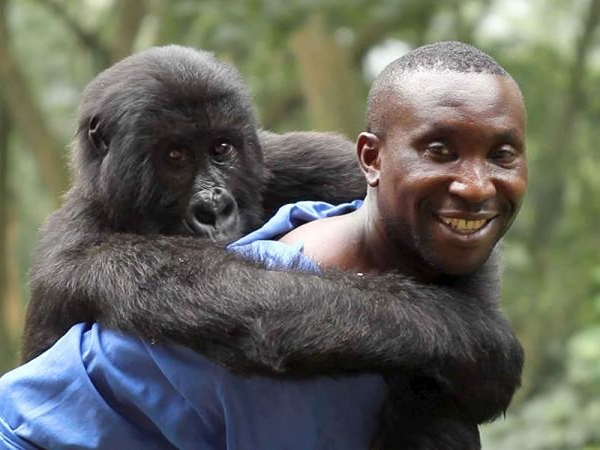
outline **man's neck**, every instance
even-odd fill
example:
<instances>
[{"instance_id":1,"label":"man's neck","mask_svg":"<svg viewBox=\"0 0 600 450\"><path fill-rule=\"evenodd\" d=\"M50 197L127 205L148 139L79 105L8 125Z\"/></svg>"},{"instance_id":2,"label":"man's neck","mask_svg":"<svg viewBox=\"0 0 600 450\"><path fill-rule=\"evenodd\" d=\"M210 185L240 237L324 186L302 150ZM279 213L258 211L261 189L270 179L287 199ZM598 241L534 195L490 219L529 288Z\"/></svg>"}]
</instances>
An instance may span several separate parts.
<instances>
[{"instance_id":1,"label":"man's neck","mask_svg":"<svg viewBox=\"0 0 600 450\"><path fill-rule=\"evenodd\" d=\"M376 273L391 272L402 273L424 282L435 281L435 277L425 271L419 270L423 263L411 257L412 252L400 249L396 243L390 242L384 230L379 225L377 220L369 214L368 202L365 202L359 209L351 213L310 222L294 230L282 238L282 242L293 244L299 242L303 242L303 253L314 261L323 269L331 269L359 273Z\"/></svg>"},{"instance_id":2,"label":"man's neck","mask_svg":"<svg viewBox=\"0 0 600 450\"><path fill-rule=\"evenodd\" d=\"M400 243L391 240L378 217L372 213L371 205L366 201L356 213L360 222L360 236L358 240L362 243L361 248L356 258L364 268L369 268L368 272L378 273L389 272L401 273L423 282L434 282L439 278L439 274L433 272L424 265L422 260L414 256L414 252L408 248L403 248Z\"/></svg>"}]
</instances>

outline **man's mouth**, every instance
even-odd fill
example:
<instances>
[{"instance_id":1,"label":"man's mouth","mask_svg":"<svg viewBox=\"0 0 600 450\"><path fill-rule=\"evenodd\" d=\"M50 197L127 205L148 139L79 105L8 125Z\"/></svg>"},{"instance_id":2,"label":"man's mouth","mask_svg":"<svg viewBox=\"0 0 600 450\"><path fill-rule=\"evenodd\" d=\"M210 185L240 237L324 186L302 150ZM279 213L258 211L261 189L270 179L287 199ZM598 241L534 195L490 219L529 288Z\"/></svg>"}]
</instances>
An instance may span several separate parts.
<instances>
[{"instance_id":1,"label":"man's mouth","mask_svg":"<svg viewBox=\"0 0 600 450\"><path fill-rule=\"evenodd\" d=\"M461 234L472 234L484 228L492 219L469 219L449 217L440 216L441 221L452 230Z\"/></svg>"}]
</instances>

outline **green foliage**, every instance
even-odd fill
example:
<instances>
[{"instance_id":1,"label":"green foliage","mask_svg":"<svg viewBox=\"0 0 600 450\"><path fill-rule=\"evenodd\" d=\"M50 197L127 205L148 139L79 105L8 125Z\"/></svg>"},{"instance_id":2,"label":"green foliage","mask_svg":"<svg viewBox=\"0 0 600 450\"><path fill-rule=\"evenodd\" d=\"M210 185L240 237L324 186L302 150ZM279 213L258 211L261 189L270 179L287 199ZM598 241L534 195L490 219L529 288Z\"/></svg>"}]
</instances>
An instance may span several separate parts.
<instances>
[{"instance_id":1,"label":"green foliage","mask_svg":"<svg viewBox=\"0 0 600 450\"><path fill-rule=\"evenodd\" d=\"M483 447L487 450L512 450L516 448L526 450L584 450L600 449L600 371L600 326L594 326L583 330L572 337L567 346L565 373L559 383L555 383L548 389L533 397L514 413L508 415L507 419L483 428Z\"/></svg>"},{"instance_id":2,"label":"green foliage","mask_svg":"<svg viewBox=\"0 0 600 450\"><path fill-rule=\"evenodd\" d=\"M530 184L525 204L505 243L504 305L527 351L524 385L506 419L485 428L485 449L600 449L600 285L600 153L596 149L600 136L600 74L599 39L594 10L600 0L534 0L527 2L517 0L173 0L139 0L141 19L130 50L172 42L208 49L237 65L250 85L264 126L276 130L304 129L319 126L314 116L357 117L342 115L342 108L362 114L369 82L364 76L366 63L389 52L374 51L382 48L399 50L438 39L461 39L475 44L496 57L507 68L522 88L528 111L528 155L530 163ZM114 42L123 42L118 25L124 3L117 0L6 0L10 50L25 75L25 81L66 159L77 102L83 86L100 70L117 57ZM10 251L6 258L17 279L7 279L20 287L20 296L0 285L0 327L10 326L5 320L9 306L27 299L26 277L36 231L55 201L40 178L40 164L35 152L27 146L24 132L10 129L8 190L0 194L9 200L12 235L3 237ZM331 59L344 62L330 70L343 86L320 114L310 113L307 74L322 67L300 60L297 39L313 20L323 24L320 49L331 43ZM10 347L0 341L0 354ZM339 128L353 130L353 123Z\"/></svg>"}]
</instances>

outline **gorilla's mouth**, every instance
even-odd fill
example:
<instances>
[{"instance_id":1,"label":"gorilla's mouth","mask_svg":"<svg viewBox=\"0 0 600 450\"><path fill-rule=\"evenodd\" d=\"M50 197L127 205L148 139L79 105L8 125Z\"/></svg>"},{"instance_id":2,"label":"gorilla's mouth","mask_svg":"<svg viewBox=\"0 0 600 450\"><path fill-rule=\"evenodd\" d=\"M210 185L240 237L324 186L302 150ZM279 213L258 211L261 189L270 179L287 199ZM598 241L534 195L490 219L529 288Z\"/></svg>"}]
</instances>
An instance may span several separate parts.
<instances>
[{"instance_id":1,"label":"gorilla's mouth","mask_svg":"<svg viewBox=\"0 0 600 450\"><path fill-rule=\"evenodd\" d=\"M209 239L222 244L226 244L232 242L242 236L241 228L237 224L237 219L233 223L229 223L222 227L223 224L208 224L195 221L191 223L187 218L182 221L182 225L187 234L194 237Z\"/></svg>"}]
</instances>

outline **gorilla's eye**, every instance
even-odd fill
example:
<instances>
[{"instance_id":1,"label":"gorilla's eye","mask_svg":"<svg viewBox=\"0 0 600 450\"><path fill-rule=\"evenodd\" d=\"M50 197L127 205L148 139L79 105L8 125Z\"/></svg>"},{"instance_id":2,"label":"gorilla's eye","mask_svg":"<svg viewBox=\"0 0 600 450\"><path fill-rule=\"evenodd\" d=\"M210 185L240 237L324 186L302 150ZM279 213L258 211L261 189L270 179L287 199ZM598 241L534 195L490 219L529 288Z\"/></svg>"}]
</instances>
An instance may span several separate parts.
<instances>
[{"instance_id":1,"label":"gorilla's eye","mask_svg":"<svg viewBox=\"0 0 600 450\"><path fill-rule=\"evenodd\" d=\"M211 151L212 156L216 158L217 160L222 159L226 157L231 154L234 150L234 145L229 142L225 141L221 141L213 145L210 151Z\"/></svg>"},{"instance_id":2,"label":"gorilla's eye","mask_svg":"<svg viewBox=\"0 0 600 450\"><path fill-rule=\"evenodd\" d=\"M179 165L184 164L188 162L190 158L190 154L186 149L180 148L172 148L167 151L166 155L168 162Z\"/></svg>"}]
</instances>

